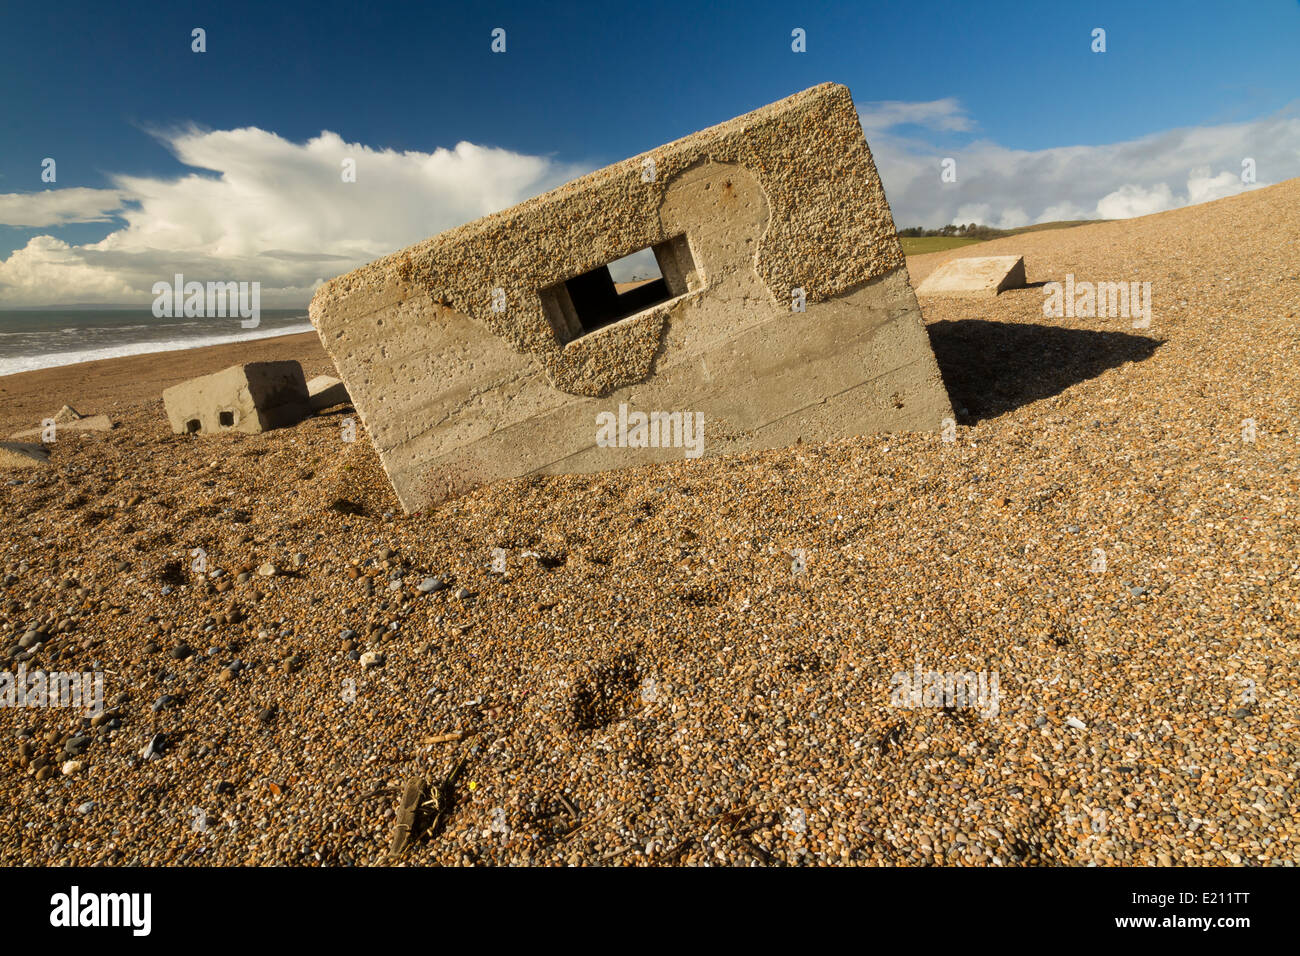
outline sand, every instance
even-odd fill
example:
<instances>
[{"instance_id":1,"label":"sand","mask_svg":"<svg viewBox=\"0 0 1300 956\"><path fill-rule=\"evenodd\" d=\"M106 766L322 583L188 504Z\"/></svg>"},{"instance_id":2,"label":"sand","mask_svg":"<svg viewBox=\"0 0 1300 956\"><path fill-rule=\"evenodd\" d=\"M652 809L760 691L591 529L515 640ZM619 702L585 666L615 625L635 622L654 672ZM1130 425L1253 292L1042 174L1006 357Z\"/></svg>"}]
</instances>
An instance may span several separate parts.
<instances>
[{"instance_id":1,"label":"sand","mask_svg":"<svg viewBox=\"0 0 1300 956\"><path fill-rule=\"evenodd\" d=\"M85 414L110 413L119 428L58 441L44 470L0 473L1 650L10 667L102 671L109 711L92 721L68 709L0 709L1 863L383 864L407 780L455 775L436 831L420 820L402 863L1292 865L1299 855L1294 791L1300 756L1295 657L1300 639L1300 180L1139 220L1028 234L908 260L913 284L952 256L1024 254L1030 287L980 301L920 300L958 417L947 443L941 434L876 436L601 475L506 481L418 516L400 516L363 432L345 443L346 407L265 436L173 437L161 414L162 387L243 359L299 358L308 376L329 370L317 343L304 336L36 372L0 379L0 422L8 435L69 403ZM1044 317L1044 281L1151 281L1155 316L1146 330L1124 317ZM916 671L997 676L997 703L907 698L898 689Z\"/></svg>"}]
</instances>

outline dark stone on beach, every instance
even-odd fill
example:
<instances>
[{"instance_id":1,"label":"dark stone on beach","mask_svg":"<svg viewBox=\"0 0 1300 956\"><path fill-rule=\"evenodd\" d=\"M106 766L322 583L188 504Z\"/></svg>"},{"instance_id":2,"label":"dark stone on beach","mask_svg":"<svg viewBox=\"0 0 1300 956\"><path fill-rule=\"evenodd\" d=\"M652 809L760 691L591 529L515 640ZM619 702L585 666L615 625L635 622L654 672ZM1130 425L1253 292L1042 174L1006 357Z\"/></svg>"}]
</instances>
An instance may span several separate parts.
<instances>
[{"instance_id":1,"label":"dark stone on beach","mask_svg":"<svg viewBox=\"0 0 1300 956\"><path fill-rule=\"evenodd\" d=\"M169 653L172 658L178 660L184 660L193 654L193 649L187 644L183 643L172 649Z\"/></svg>"}]
</instances>

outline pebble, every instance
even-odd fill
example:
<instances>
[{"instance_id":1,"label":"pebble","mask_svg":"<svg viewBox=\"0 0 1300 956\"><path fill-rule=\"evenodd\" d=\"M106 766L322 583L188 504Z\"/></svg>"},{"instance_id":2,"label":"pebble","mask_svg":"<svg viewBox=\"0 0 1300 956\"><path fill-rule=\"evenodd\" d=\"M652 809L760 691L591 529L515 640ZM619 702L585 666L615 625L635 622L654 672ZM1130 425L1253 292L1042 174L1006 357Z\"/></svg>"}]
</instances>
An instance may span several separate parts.
<instances>
[{"instance_id":1,"label":"pebble","mask_svg":"<svg viewBox=\"0 0 1300 956\"><path fill-rule=\"evenodd\" d=\"M424 578L417 587L419 591L426 594L431 593L435 593L445 588L446 584L440 576Z\"/></svg>"}]
</instances>

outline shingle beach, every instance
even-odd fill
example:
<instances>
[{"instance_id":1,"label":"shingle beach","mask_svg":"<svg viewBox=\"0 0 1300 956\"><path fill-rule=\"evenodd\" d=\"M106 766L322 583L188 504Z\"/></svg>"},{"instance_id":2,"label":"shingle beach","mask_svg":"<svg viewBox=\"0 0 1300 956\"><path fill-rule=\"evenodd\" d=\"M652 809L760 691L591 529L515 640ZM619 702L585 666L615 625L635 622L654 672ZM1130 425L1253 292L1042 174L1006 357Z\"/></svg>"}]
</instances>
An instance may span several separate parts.
<instances>
[{"instance_id":1,"label":"shingle beach","mask_svg":"<svg viewBox=\"0 0 1300 956\"><path fill-rule=\"evenodd\" d=\"M2 434L34 427L65 404L115 420L113 431L60 435L47 466L0 471L0 650L8 670L102 671L106 711L91 719L72 709L0 707L0 864L1085 865L1293 865L1300 856L1295 792L1300 749L1300 179L1214 202L1138 219L1015 236L907 260L913 286L954 256L1024 255L1029 286L985 300L919 300L956 416L955 432L875 436L633 470L499 483L418 515L402 515L363 429L345 443L346 406L265 435L173 436L162 413L161 388L239 361L295 357L309 376L333 371L314 335L0 377ZM1044 282L1151 282L1153 322L1140 329L1128 317L1044 317ZM898 676L932 672L996 676L996 708L897 700ZM425 819L401 854L389 857L404 786L423 777L443 799L436 825Z\"/></svg>"}]
</instances>

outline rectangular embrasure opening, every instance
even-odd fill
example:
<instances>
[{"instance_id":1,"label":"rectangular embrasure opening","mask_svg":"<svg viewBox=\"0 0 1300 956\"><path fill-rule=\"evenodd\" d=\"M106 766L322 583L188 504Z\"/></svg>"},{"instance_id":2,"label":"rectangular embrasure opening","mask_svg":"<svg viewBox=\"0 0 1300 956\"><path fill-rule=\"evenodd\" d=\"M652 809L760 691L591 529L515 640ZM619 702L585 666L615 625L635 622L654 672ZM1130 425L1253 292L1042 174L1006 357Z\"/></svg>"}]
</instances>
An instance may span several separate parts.
<instances>
[{"instance_id":1,"label":"rectangular embrasure opening","mask_svg":"<svg viewBox=\"0 0 1300 956\"><path fill-rule=\"evenodd\" d=\"M540 294L546 315L561 341L566 343L625 318L632 316L693 290L697 278L686 237L682 235L632 253L612 262L542 290Z\"/></svg>"}]
</instances>

